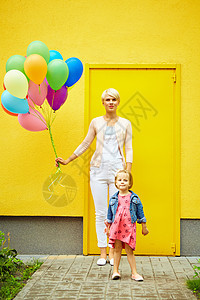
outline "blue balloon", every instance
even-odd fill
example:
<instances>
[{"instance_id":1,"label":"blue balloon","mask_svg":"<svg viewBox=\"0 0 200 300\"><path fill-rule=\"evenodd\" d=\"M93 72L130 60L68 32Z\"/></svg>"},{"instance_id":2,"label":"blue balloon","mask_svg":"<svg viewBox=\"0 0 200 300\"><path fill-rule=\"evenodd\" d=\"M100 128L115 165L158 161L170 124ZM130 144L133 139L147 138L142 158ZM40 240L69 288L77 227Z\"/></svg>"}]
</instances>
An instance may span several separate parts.
<instances>
[{"instance_id":1,"label":"blue balloon","mask_svg":"<svg viewBox=\"0 0 200 300\"><path fill-rule=\"evenodd\" d=\"M2 93L1 100L1 101L4 107L9 111L13 113L22 114L28 113L29 109L29 107L27 99L24 99L18 98L12 95L6 90Z\"/></svg>"},{"instance_id":2,"label":"blue balloon","mask_svg":"<svg viewBox=\"0 0 200 300\"><path fill-rule=\"evenodd\" d=\"M59 51L53 50L48 51L50 52L50 58L49 62L55 59L59 59L63 60L63 59L62 55L58 52Z\"/></svg>"},{"instance_id":3,"label":"blue balloon","mask_svg":"<svg viewBox=\"0 0 200 300\"><path fill-rule=\"evenodd\" d=\"M82 76L83 70L83 65L81 61L77 58L75 57L71 57L73 58L70 58L65 61L68 67L69 71L69 75L67 80L65 84L65 86L70 87L76 83L80 78Z\"/></svg>"}]
</instances>

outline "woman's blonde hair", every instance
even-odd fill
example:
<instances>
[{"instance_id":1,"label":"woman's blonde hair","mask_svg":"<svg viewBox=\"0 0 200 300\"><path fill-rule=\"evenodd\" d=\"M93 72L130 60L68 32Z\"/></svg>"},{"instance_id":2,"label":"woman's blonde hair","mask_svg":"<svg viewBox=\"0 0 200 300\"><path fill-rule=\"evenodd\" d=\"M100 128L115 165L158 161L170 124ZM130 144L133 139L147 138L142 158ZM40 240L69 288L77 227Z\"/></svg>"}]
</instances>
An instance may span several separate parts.
<instances>
[{"instance_id":1,"label":"woman's blonde hair","mask_svg":"<svg viewBox=\"0 0 200 300\"><path fill-rule=\"evenodd\" d=\"M129 171L122 169L120 170L118 170L115 176L115 186L118 188L116 184L117 179L118 175L118 174L123 173L130 175L129 176L129 189L132 187L133 183L133 179L132 175Z\"/></svg>"},{"instance_id":2,"label":"woman's blonde hair","mask_svg":"<svg viewBox=\"0 0 200 300\"><path fill-rule=\"evenodd\" d=\"M110 97L111 96L114 97L116 100L120 102L120 97L119 93L116 89L112 88L108 88L110 89L107 89L103 92L101 97L103 102L104 98L105 99L107 93Z\"/></svg>"}]
</instances>

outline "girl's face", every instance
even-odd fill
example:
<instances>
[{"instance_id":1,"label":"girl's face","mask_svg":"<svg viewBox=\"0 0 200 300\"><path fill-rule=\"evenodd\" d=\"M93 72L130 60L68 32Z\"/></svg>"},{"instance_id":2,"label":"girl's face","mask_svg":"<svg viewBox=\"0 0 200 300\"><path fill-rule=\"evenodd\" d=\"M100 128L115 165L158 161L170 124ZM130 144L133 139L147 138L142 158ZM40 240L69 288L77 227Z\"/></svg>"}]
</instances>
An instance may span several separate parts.
<instances>
[{"instance_id":1,"label":"girl's face","mask_svg":"<svg viewBox=\"0 0 200 300\"><path fill-rule=\"evenodd\" d=\"M116 112L117 108L119 104L119 101L115 99L116 98L110 95L106 94L106 95L103 101L102 102L105 108L106 112Z\"/></svg>"},{"instance_id":2,"label":"girl's face","mask_svg":"<svg viewBox=\"0 0 200 300\"><path fill-rule=\"evenodd\" d=\"M129 187L129 175L125 173L120 173L117 175L116 184L116 185L120 191L128 191Z\"/></svg>"}]
</instances>

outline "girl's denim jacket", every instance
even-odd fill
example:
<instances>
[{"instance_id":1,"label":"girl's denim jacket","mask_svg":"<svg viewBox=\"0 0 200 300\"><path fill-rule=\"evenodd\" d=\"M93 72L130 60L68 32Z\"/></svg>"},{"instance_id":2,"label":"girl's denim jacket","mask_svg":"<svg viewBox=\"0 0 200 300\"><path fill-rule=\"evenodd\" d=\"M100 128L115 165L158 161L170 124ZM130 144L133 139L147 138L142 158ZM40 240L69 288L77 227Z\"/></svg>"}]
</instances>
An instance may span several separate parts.
<instances>
[{"instance_id":1,"label":"girl's denim jacket","mask_svg":"<svg viewBox=\"0 0 200 300\"><path fill-rule=\"evenodd\" d=\"M131 192L130 205L130 211L131 219L131 223L135 223L136 221L139 223L145 223L146 221L143 210L143 206L139 198L134 192L130 190L129 192ZM110 198L108 211L107 216L107 222L109 223L113 223L114 221L118 205L118 197L119 191L118 191Z\"/></svg>"}]
</instances>

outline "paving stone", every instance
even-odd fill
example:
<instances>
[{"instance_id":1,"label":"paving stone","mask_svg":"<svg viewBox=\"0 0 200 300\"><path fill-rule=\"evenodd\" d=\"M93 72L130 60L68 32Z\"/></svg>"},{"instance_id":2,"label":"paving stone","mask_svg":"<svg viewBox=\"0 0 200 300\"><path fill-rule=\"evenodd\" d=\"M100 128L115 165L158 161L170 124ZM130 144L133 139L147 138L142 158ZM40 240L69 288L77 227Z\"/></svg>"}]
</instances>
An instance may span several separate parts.
<instances>
[{"instance_id":1,"label":"paving stone","mask_svg":"<svg viewBox=\"0 0 200 300\"><path fill-rule=\"evenodd\" d=\"M187 299L197 299L187 288L185 282L187 278L193 278L194 273L193 269L193 265L198 263L198 257L158 257L136 256L137 272L144 276L144 282L136 282L131 279L131 272L126 256L122 256L120 264L120 272L122 276L120 280L112 281L111 278L113 268L108 264L101 267L97 266L96 262L98 258L97 256L84 256L80 255L76 256L62 256L64 255L54 256L52 255L47 257L42 266L33 276L19 294L14 298L19 300L68 299L83 299L92 300L133 299L178 299L182 300Z\"/></svg>"}]
</instances>

